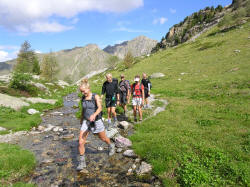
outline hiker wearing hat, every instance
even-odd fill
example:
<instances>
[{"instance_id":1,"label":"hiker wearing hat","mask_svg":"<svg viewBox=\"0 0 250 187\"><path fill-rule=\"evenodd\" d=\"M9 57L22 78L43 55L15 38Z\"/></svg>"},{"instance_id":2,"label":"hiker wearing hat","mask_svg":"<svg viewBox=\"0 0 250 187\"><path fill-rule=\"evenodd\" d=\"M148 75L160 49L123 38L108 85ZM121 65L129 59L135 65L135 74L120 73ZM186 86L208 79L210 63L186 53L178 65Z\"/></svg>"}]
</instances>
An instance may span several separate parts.
<instances>
[{"instance_id":1,"label":"hiker wearing hat","mask_svg":"<svg viewBox=\"0 0 250 187\"><path fill-rule=\"evenodd\" d=\"M142 121L142 107L144 104L144 88L143 84L140 83L140 76L138 75L136 75L134 79L135 83L134 82L131 86L132 102L133 107L134 121L137 122L137 108L139 112L139 121Z\"/></svg>"},{"instance_id":2,"label":"hiker wearing hat","mask_svg":"<svg viewBox=\"0 0 250 187\"><path fill-rule=\"evenodd\" d=\"M150 81L147 77L146 73L143 73L142 76L143 77L141 81L141 83L142 83L144 87L145 100L146 106L145 104L144 108L149 108L149 104L148 97L150 97L150 92L152 85Z\"/></svg>"},{"instance_id":3,"label":"hiker wearing hat","mask_svg":"<svg viewBox=\"0 0 250 187\"><path fill-rule=\"evenodd\" d=\"M124 116L126 116L127 106L126 106L128 102L129 104L130 88L129 81L127 80L125 80L125 78L124 74L121 74L121 81L119 83L119 87L120 101L120 105L123 107L124 111Z\"/></svg>"},{"instance_id":4,"label":"hiker wearing hat","mask_svg":"<svg viewBox=\"0 0 250 187\"><path fill-rule=\"evenodd\" d=\"M100 98L97 94L91 92L89 82L88 84L88 79L83 79L81 82L80 87L79 87L82 94L83 94L81 102L82 104L82 111L80 123L81 123L81 127L79 137L79 147L80 159L79 164L77 168L77 170L81 170L85 168L86 167L85 154L85 148L86 140L88 136L89 132L91 132L95 134L98 134L100 139L105 142L109 145L109 156L112 156L115 152L115 146L106 135L105 130L105 128L102 119L102 108Z\"/></svg>"},{"instance_id":5,"label":"hiker wearing hat","mask_svg":"<svg viewBox=\"0 0 250 187\"><path fill-rule=\"evenodd\" d=\"M118 103L119 105L119 97L118 84L118 80L114 78L112 78L112 74L108 73L106 76L106 81L103 83L102 90L101 98L103 98L103 95L106 94L106 96L105 100L108 116L108 130L110 130L112 125L111 120L111 115L113 115L114 123L113 127L117 125L117 118L115 110L117 105Z\"/></svg>"}]
</instances>

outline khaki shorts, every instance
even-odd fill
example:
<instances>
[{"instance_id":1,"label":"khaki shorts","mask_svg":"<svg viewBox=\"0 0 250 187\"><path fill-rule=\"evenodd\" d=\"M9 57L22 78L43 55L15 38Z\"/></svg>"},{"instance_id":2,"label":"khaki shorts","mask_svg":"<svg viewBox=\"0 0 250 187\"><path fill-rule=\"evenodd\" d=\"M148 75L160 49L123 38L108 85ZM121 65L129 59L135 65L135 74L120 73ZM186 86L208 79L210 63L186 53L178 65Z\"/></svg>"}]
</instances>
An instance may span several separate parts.
<instances>
[{"instance_id":1,"label":"khaki shorts","mask_svg":"<svg viewBox=\"0 0 250 187\"><path fill-rule=\"evenodd\" d=\"M84 120L81 127L81 131L89 131L93 133L99 133L104 131L105 129L104 124L102 120L103 119L98 119L100 120L95 121L93 125L91 125L90 121Z\"/></svg>"}]
</instances>

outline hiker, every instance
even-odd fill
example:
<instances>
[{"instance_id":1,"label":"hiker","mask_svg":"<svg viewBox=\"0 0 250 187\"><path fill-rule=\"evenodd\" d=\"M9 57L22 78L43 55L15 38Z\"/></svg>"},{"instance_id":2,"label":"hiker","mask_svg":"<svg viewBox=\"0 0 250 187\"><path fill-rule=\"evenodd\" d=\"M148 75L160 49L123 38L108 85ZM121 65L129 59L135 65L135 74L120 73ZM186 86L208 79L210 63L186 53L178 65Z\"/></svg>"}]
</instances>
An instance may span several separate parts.
<instances>
[{"instance_id":1,"label":"hiker","mask_svg":"<svg viewBox=\"0 0 250 187\"><path fill-rule=\"evenodd\" d=\"M141 83L142 83L144 87L145 100L146 106L145 104L144 108L149 108L149 104L148 97L150 97L150 92L152 85L150 81L147 77L146 73L143 73L142 75L143 77L141 81Z\"/></svg>"},{"instance_id":2,"label":"hiker","mask_svg":"<svg viewBox=\"0 0 250 187\"><path fill-rule=\"evenodd\" d=\"M115 146L106 135L105 133L105 129L104 124L102 120L102 108L100 98L97 94L91 92L89 82L88 84L88 79L82 79L81 83L79 88L83 95L81 100L82 106L82 111L80 123L82 125L80 130L79 141L79 145L80 161L77 170L81 170L85 168L86 167L85 154L84 156L85 150L85 145L88 134L91 132L95 134L98 134L100 139L105 142L109 145L109 156L112 156L115 152Z\"/></svg>"},{"instance_id":3,"label":"hiker","mask_svg":"<svg viewBox=\"0 0 250 187\"><path fill-rule=\"evenodd\" d=\"M113 126L117 126L117 118L115 110L118 103L119 106L119 99L118 84L118 80L111 77L113 76L109 73L106 76L106 81L103 83L102 90L101 98L103 98L103 95L106 94L106 98L105 101L108 114L108 130L110 130L112 125L111 120L111 114L113 115L113 119L114 121Z\"/></svg>"},{"instance_id":4,"label":"hiker","mask_svg":"<svg viewBox=\"0 0 250 187\"><path fill-rule=\"evenodd\" d=\"M127 103L129 103L130 89L129 81L127 80L125 80L125 78L124 74L121 74L121 81L119 83L119 87L120 101L120 105L123 107L124 111L124 116L126 116L127 108Z\"/></svg>"},{"instance_id":5,"label":"hiker","mask_svg":"<svg viewBox=\"0 0 250 187\"><path fill-rule=\"evenodd\" d=\"M131 92L133 95L132 99L133 111L134 117L134 121L137 122L137 108L139 112L139 121L142 121L142 107L144 104L144 88L143 84L140 83L140 76L138 75L136 75L134 79L135 83L134 82L131 86Z\"/></svg>"}]
</instances>

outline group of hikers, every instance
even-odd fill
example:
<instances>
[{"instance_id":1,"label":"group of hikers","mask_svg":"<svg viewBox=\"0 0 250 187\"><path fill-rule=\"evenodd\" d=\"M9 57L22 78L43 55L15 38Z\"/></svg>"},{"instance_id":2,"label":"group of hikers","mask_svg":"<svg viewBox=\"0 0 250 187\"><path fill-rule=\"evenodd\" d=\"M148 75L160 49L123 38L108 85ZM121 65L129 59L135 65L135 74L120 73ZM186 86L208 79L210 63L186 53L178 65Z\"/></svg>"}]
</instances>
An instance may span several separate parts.
<instances>
[{"instance_id":1,"label":"group of hikers","mask_svg":"<svg viewBox=\"0 0 250 187\"><path fill-rule=\"evenodd\" d=\"M105 131L105 127L102 118L102 99L105 94L105 104L107 109L108 117L108 130L110 130L112 126L116 127L118 123L116 111L116 107L119 105L123 107L124 111L124 116L128 115L127 114L127 105L130 101L130 97L132 96L132 103L133 109L134 121L137 122L137 109L139 114L139 121L142 121L142 107L149 108L149 103L148 98L150 95L150 90L152 87L150 80L147 77L146 73L142 73L142 79L140 82L140 76L136 75L134 79L134 83L130 85L129 81L125 79L125 75L123 73L121 76L121 80L118 85L118 79L113 78L109 72L106 76L106 81L103 83L101 97L96 94L91 92L90 85L87 79L83 79L80 84L79 88L83 96L81 101L82 107L82 112L80 121L81 127L79 137L79 151L80 155L79 164L77 167L77 170L81 170L86 167L85 154L85 145L89 132L91 132L98 135L100 139L108 144L109 148L109 156L112 156L115 152L115 146L106 135ZM112 116L113 118L113 124L112 121Z\"/></svg>"}]
</instances>

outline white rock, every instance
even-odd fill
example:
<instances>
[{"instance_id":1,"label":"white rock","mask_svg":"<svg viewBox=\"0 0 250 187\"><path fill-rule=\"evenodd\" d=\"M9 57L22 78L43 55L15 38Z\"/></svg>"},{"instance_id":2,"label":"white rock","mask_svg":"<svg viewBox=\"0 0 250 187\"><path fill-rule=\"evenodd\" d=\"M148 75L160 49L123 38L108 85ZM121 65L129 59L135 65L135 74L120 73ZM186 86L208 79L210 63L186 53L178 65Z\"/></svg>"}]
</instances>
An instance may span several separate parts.
<instances>
[{"instance_id":1,"label":"white rock","mask_svg":"<svg viewBox=\"0 0 250 187\"><path fill-rule=\"evenodd\" d=\"M58 132L59 130L59 132L63 132L63 128L59 128Z\"/></svg>"},{"instance_id":2,"label":"white rock","mask_svg":"<svg viewBox=\"0 0 250 187\"><path fill-rule=\"evenodd\" d=\"M145 162L142 162L139 168L136 172L138 175L142 175L146 174L151 173L152 170L152 166L149 164Z\"/></svg>"},{"instance_id":3,"label":"white rock","mask_svg":"<svg viewBox=\"0 0 250 187\"><path fill-rule=\"evenodd\" d=\"M165 77L165 74L161 73L154 73L149 77L154 78L158 78Z\"/></svg>"},{"instance_id":4,"label":"white rock","mask_svg":"<svg viewBox=\"0 0 250 187\"><path fill-rule=\"evenodd\" d=\"M40 76L38 75L32 75L32 78L38 80L40 79Z\"/></svg>"},{"instance_id":5,"label":"white rock","mask_svg":"<svg viewBox=\"0 0 250 187\"><path fill-rule=\"evenodd\" d=\"M137 164L133 164L132 167L133 170L135 170L137 166L135 165Z\"/></svg>"},{"instance_id":6,"label":"white rock","mask_svg":"<svg viewBox=\"0 0 250 187\"><path fill-rule=\"evenodd\" d=\"M44 129L45 132L51 131L55 126L51 125L52 124L47 124L47 128Z\"/></svg>"},{"instance_id":7,"label":"white rock","mask_svg":"<svg viewBox=\"0 0 250 187\"><path fill-rule=\"evenodd\" d=\"M235 51L233 52L240 53L240 50L236 49L237 50L233 50Z\"/></svg>"},{"instance_id":8,"label":"white rock","mask_svg":"<svg viewBox=\"0 0 250 187\"><path fill-rule=\"evenodd\" d=\"M58 132L59 131L59 127L54 127L53 130L54 132Z\"/></svg>"},{"instance_id":9,"label":"white rock","mask_svg":"<svg viewBox=\"0 0 250 187\"><path fill-rule=\"evenodd\" d=\"M99 146L97 148L98 151L103 151L105 149L103 147Z\"/></svg>"},{"instance_id":10,"label":"white rock","mask_svg":"<svg viewBox=\"0 0 250 187\"><path fill-rule=\"evenodd\" d=\"M9 107L15 110L18 110L24 106L29 106L29 103L23 101L22 99L11 96L5 94L1 94L0 92L0 106Z\"/></svg>"},{"instance_id":11,"label":"white rock","mask_svg":"<svg viewBox=\"0 0 250 187\"><path fill-rule=\"evenodd\" d=\"M127 175L131 175L133 171L133 169L131 168L129 168L127 174Z\"/></svg>"},{"instance_id":12,"label":"white rock","mask_svg":"<svg viewBox=\"0 0 250 187\"><path fill-rule=\"evenodd\" d=\"M0 131L4 131L8 129L1 127L0 126Z\"/></svg>"},{"instance_id":13,"label":"white rock","mask_svg":"<svg viewBox=\"0 0 250 187\"><path fill-rule=\"evenodd\" d=\"M54 115L63 115L62 112L61 112L60 112L57 111L50 114Z\"/></svg>"},{"instance_id":14,"label":"white rock","mask_svg":"<svg viewBox=\"0 0 250 187\"><path fill-rule=\"evenodd\" d=\"M37 129L40 131L42 131L46 128L43 126L39 125Z\"/></svg>"},{"instance_id":15,"label":"white rock","mask_svg":"<svg viewBox=\"0 0 250 187\"><path fill-rule=\"evenodd\" d=\"M117 154L118 153L120 153L124 150L121 148L120 148L116 149Z\"/></svg>"},{"instance_id":16,"label":"white rock","mask_svg":"<svg viewBox=\"0 0 250 187\"><path fill-rule=\"evenodd\" d=\"M178 80L179 81L181 81L180 77Z\"/></svg>"},{"instance_id":17,"label":"white rock","mask_svg":"<svg viewBox=\"0 0 250 187\"><path fill-rule=\"evenodd\" d=\"M141 160L138 158L136 158L135 161L136 163L140 163Z\"/></svg>"},{"instance_id":18,"label":"white rock","mask_svg":"<svg viewBox=\"0 0 250 187\"><path fill-rule=\"evenodd\" d=\"M119 133L117 129L116 128L112 128L110 131L104 130L106 131L106 135L108 138L112 138L117 134Z\"/></svg>"},{"instance_id":19,"label":"white rock","mask_svg":"<svg viewBox=\"0 0 250 187\"><path fill-rule=\"evenodd\" d=\"M120 127L126 130L126 128L127 130L130 125L127 121L122 121L120 122L119 123L119 127Z\"/></svg>"},{"instance_id":20,"label":"white rock","mask_svg":"<svg viewBox=\"0 0 250 187\"><path fill-rule=\"evenodd\" d=\"M128 147L132 146L132 142L128 139L121 136L120 136L116 138L115 139L115 143L116 147L121 148Z\"/></svg>"},{"instance_id":21,"label":"white rock","mask_svg":"<svg viewBox=\"0 0 250 187\"><path fill-rule=\"evenodd\" d=\"M185 75L187 73L183 72L181 73L179 74L181 75Z\"/></svg>"},{"instance_id":22,"label":"white rock","mask_svg":"<svg viewBox=\"0 0 250 187\"><path fill-rule=\"evenodd\" d=\"M57 84L63 88L66 86L68 86L70 85L66 82L62 80L59 80L58 79Z\"/></svg>"},{"instance_id":23,"label":"white rock","mask_svg":"<svg viewBox=\"0 0 250 187\"><path fill-rule=\"evenodd\" d=\"M40 112L36 110L31 108L32 109L28 109L27 113L31 115L38 113Z\"/></svg>"},{"instance_id":24,"label":"white rock","mask_svg":"<svg viewBox=\"0 0 250 187\"><path fill-rule=\"evenodd\" d=\"M127 151L123 152L123 155L127 157L133 158L137 157L133 150L125 150Z\"/></svg>"},{"instance_id":25,"label":"white rock","mask_svg":"<svg viewBox=\"0 0 250 187\"><path fill-rule=\"evenodd\" d=\"M57 101L58 100L52 99L43 99L38 97L34 97L26 98L22 97L23 100L33 103L33 104L38 103L46 103L54 105Z\"/></svg>"}]
</instances>

